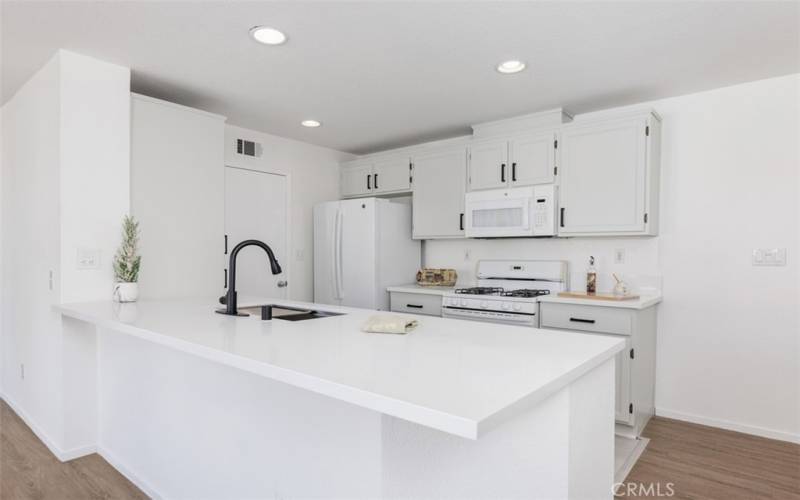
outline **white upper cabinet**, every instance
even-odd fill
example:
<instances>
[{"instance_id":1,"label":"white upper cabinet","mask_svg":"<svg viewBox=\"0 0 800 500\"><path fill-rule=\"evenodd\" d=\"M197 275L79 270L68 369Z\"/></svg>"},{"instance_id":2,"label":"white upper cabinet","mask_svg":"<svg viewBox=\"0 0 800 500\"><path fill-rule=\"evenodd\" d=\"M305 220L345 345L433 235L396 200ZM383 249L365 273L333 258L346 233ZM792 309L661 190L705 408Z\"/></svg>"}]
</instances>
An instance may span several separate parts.
<instances>
[{"instance_id":1,"label":"white upper cabinet","mask_svg":"<svg viewBox=\"0 0 800 500\"><path fill-rule=\"evenodd\" d=\"M559 145L561 150L560 181L560 222L559 235L648 235L657 233L658 181L659 173L658 158L660 123L655 114L643 113L635 116L597 120L590 123L564 126Z\"/></svg>"},{"instance_id":2,"label":"white upper cabinet","mask_svg":"<svg viewBox=\"0 0 800 500\"><path fill-rule=\"evenodd\" d=\"M370 196L373 191L372 176L373 164L368 162L356 162L343 163L341 171L341 193L343 197Z\"/></svg>"},{"instance_id":3,"label":"white upper cabinet","mask_svg":"<svg viewBox=\"0 0 800 500\"><path fill-rule=\"evenodd\" d=\"M492 189L505 187L509 178L508 159L508 141L504 138L499 140L477 141L472 143L469 149L469 190Z\"/></svg>"},{"instance_id":4,"label":"white upper cabinet","mask_svg":"<svg viewBox=\"0 0 800 500\"><path fill-rule=\"evenodd\" d=\"M556 162L556 142L558 135L554 130L545 132L533 132L497 139L477 141L470 146L469 175L469 187L471 191L477 190L524 186L550 183L554 181Z\"/></svg>"},{"instance_id":5,"label":"white upper cabinet","mask_svg":"<svg viewBox=\"0 0 800 500\"><path fill-rule=\"evenodd\" d=\"M410 191L410 159L406 156L391 156L387 157L375 158L373 166L372 188L376 194Z\"/></svg>"},{"instance_id":6,"label":"white upper cabinet","mask_svg":"<svg viewBox=\"0 0 800 500\"><path fill-rule=\"evenodd\" d=\"M552 183L554 179L557 162L557 134L552 132L534 133L518 136L509 140L510 186L521 186Z\"/></svg>"},{"instance_id":7,"label":"white upper cabinet","mask_svg":"<svg viewBox=\"0 0 800 500\"><path fill-rule=\"evenodd\" d=\"M412 157L413 172L412 231L414 239L464 238L464 200L466 188L467 154L466 146L425 153Z\"/></svg>"},{"instance_id":8,"label":"white upper cabinet","mask_svg":"<svg viewBox=\"0 0 800 500\"><path fill-rule=\"evenodd\" d=\"M406 192L410 192L410 161L409 156L396 155L377 156L345 163L341 167L341 193L343 198L371 196Z\"/></svg>"}]
</instances>

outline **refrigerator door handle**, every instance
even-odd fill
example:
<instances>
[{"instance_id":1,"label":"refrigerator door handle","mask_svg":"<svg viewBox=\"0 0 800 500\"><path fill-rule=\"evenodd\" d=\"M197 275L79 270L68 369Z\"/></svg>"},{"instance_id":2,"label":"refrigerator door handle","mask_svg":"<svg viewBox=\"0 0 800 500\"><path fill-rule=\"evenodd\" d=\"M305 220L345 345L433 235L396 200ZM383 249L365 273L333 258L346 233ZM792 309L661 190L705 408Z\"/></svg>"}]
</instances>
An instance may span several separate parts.
<instances>
[{"instance_id":1,"label":"refrigerator door handle","mask_svg":"<svg viewBox=\"0 0 800 500\"><path fill-rule=\"evenodd\" d=\"M342 235L343 215L341 211L337 209L335 229L335 249L334 253L335 257L334 271L335 281L335 288L336 298L341 300L343 297L342 270Z\"/></svg>"},{"instance_id":2,"label":"refrigerator door handle","mask_svg":"<svg viewBox=\"0 0 800 500\"><path fill-rule=\"evenodd\" d=\"M337 286L336 282L337 278L336 272L337 256L337 246L338 224L338 208L334 215L331 234L330 245L330 253L329 253L331 261L331 278L330 282L333 298L338 300L337 291Z\"/></svg>"}]
</instances>

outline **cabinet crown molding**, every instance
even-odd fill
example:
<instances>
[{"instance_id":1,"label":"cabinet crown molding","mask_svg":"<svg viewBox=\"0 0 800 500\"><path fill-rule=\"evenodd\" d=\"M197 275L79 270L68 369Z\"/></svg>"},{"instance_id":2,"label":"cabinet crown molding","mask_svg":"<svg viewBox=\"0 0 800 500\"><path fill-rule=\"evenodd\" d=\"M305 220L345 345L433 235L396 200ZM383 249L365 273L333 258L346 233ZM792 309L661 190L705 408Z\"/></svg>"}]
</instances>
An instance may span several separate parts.
<instances>
[{"instance_id":1,"label":"cabinet crown molding","mask_svg":"<svg viewBox=\"0 0 800 500\"><path fill-rule=\"evenodd\" d=\"M473 137L477 139L494 136L511 134L545 128L557 128L573 120L573 116L560 108L523 115L510 118L477 124L472 125L473 133Z\"/></svg>"}]
</instances>

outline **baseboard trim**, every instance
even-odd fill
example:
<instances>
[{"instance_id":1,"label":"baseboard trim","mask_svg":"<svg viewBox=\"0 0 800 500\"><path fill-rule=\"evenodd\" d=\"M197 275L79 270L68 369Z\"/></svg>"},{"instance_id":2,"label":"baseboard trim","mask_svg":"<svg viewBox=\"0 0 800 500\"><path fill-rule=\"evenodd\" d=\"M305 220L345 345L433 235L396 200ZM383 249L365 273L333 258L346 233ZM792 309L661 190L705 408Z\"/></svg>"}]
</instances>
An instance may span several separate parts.
<instances>
[{"instance_id":1,"label":"baseboard trim","mask_svg":"<svg viewBox=\"0 0 800 500\"><path fill-rule=\"evenodd\" d=\"M45 445L56 458L63 462L91 454L96 452L96 447L92 445L74 448L67 450L62 450L55 442L14 399L5 394L0 394L0 398L7 404Z\"/></svg>"},{"instance_id":2,"label":"baseboard trim","mask_svg":"<svg viewBox=\"0 0 800 500\"><path fill-rule=\"evenodd\" d=\"M724 429L776 440L784 441L796 444L800 444L800 434L795 434L787 432L770 429L718 419L695 415L663 408L656 408L656 415L659 416Z\"/></svg>"},{"instance_id":3,"label":"baseboard trim","mask_svg":"<svg viewBox=\"0 0 800 500\"><path fill-rule=\"evenodd\" d=\"M148 496L154 500L163 500L164 498L151 484L133 472L131 468L126 465L119 457L101 445L97 449L97 453L103 458L115 469Z\"/></svg>"}]
</instances>

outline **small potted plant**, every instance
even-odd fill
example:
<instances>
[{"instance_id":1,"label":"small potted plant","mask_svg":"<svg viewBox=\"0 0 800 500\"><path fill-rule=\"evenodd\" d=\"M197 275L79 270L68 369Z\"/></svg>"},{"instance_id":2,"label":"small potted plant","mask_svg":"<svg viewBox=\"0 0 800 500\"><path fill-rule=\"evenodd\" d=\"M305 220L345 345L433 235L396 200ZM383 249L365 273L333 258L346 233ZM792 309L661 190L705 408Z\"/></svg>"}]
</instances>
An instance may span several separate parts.
<instances>
[{"instance_id":1,"label":"small potted plant","mask_svg":"<svg viewBox=\"0 0 800 500\"><path fill-rule=\"evenodd\" d=\"M122 232L122 243L114 258L113 265L116 282L113 293L114 300L118 302L135 302L138 297L138 278L140 267L141 257L138 253L139 231L139 224L132 216L126 215L123 221Z\"/></svg>"}]
</instances>

